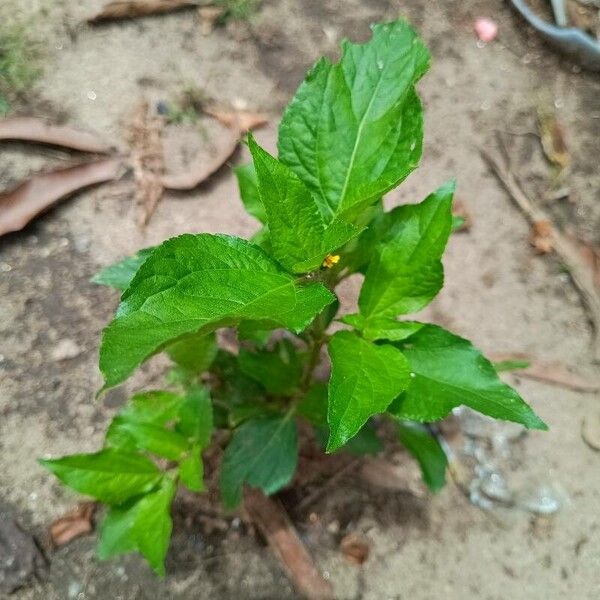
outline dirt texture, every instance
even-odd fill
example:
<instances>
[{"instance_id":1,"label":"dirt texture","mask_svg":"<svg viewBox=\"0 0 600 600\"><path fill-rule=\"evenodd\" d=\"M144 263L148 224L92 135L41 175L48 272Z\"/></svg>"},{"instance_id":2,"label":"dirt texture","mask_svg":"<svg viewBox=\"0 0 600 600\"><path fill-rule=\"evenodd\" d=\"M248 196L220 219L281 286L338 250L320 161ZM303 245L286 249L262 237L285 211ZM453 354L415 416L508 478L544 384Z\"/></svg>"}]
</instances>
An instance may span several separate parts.
<instances>
[{"instance_id":1,"label":"dirt texture","mask_svg":"<svg viewBox=\"0 0 600 600\"><path fill-rule=\"evenodd\" d=\"M450 177L458 177L458 196L472 215L471 231L453 236L445 259L446 287L422 316L467 337L488 353L525 353L539 361L560 361L588 378L599 376L589 354L591 331L579 297L557 259L532 252L527 224L481 158L479 148L492 146L496 130L506 133L516 172L530 195L541 199L553 178L535 133L539 103L552 106L564 126L573 165L566 177L571 199L544 203L558 224L589 243L600 244L600 78L581 71L543 45L503 1L477 0L434 2L427 0L265 0L258 14L202 35L195 10L90 27L84 21L103 4L99 0L36 2L2 0L0 19L26 21L37 38L43 56L43 76L16 108L16 114L41 116L96 132L122 150L127 148L128 124L138 103L168 101L193 85L214 102L271 113L271 124L257 133L258 140L273 150L279 116L310 64L322 53L336 57L340 39L367 40L369 23L404 15L420 30L433 55L432 69L420 85L426 111L425 151L421 167L387 201L389 205L420 200ZM232 171L227 167L192 193L166 193L146 229L140 229L132 185L123 181L91 189L55 207L21 232L0 238L0 502L45 547L49 566L10 597L18 600L281 599L298 597L273 557L236 514L214 519L179 502L165 580L158 580L137 555L101 563L94 557L94 537L81 538L54 552L48 549L48 524L75 506L79 499L40 468L35 458L98 449L108 421L131 391L161 383L161 360L145 365L127 384L95 400L101 379L96 365L99 334L117 306L118 294L88 281L102 266L181 232L204 231L249 236L258 224L243 212ZM562 491L562 508L546 518L516 509L479 510L452 484L434 497L422 490L414 465L398 450L392 458L406 464L404 490L368 489L351 469L304 510L294 513L294 492L282 494L303 540L340 599L551 600L600 598L600 455L580 439L582 417L599 411L599 396L508 377L550 427L549 433L534 432L516 442L508 473L517 486L541 481ZM0 145L0 189L8 188L32 171L71 163L71 153L5 142ZM169 129L164 145L174 136L191 140L185 152L169 154L170 167L183 169L198 152L210 158L224 135L209 119L200 119L196 136L186 124ZM339 542L354 532L370 544L369 558L360 567L345 560ZM472 25L479 15L497 19L500 37L489 45L478 44ZM343 285L343 304L353 305L360 282L356 278ZM230 162L238 165L248 157L240 150Z\"/></svg>"}]
</instances>

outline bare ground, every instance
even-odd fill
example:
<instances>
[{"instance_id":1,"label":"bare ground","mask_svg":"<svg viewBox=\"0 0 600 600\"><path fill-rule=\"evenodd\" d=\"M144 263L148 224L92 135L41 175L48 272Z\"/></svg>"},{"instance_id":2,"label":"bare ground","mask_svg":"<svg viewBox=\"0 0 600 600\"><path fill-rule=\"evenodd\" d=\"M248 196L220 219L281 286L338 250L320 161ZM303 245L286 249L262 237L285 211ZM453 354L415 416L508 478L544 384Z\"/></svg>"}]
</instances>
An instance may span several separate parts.
<instances>
[{"instance_id":1,"label":"bare ground","mask_svg":"<svg viewBox=\"0 0 600 600\"><path fill-rule=\"evenodd\" d=\"M369 23L404 14L419 28L433 52L433 67L421 85L427 111L425 155L421 166L389 201L417 201L452 175L458 178L458 194L473 215L472 231L452 237L446 261L446 288L424 315L470 338L486 352L524 352L542 361L558 360L589 376L598 376L589 355L590 330L580 299L557 260L532 254L527 224L480 158L479 147L492 144L494 130L511 131L514 165L531 194L542 194L551 175L534 136L536 107L549 99L565 126L574 164L568 180L574 202L554 202L548 207L560 224L590 242L600 243L600 82L597 76L580 73L545 49L503 3L487 0L458 2L333 0L269 1L250 22L233 24L201 37L194 11L92 28L80 23L100 5L100 1L32 3L25 9L18 0L6 0L0 8L8 19L28 17L44 52L44 76L18 109L21 113L45 116L94 130L124 148L125 124L140 99L169 99L191 83L216 100L279 113L312 61L323 52L334 56L341 36L366 40ZM157 373L146 367L126 386L98 401L93 398L100 381L96 363L99 333L117 304L116 294L87 282L102 265L183 231L219 231L240 235L252 234L257 225L242 212L233 176L226 168L207 185L189 194L166 196L145 233L137 228L135 207L128 187L108 185L82 194L56 208L23 231L0 240L1 359L0 364L0 502L43 540L48 523L77 501L36 464L36 457L97 449L108 420L129 391L158 380ZM584 415L598 410L598 397L523 380L512 380L551 428L549 434L533 433L520 442L510 465L510 476L518 485L542 481L563 490L569 501L553 518L534 517L523 511L496 511L494 519L470 504L453 485L433 498L412 484L402 493L369 492L348 477L295 522L320 566L335 585L339 599L484 599L553 600L565 597L594 600L600 597L600 456L582 442L579 428ZM93 539L85 538L51 554L48 570L13 597L20 599L293 598L295 594L270 555L236 520L225 520L224 531L209 531L201 520L178 518L165 581L158 581L137 556L100 564L93 555ZM1 147L0 182L7 187L34 169L64 161L65 154L15 145ZM346 563L338 549L339 538L347 531L362 531L371 543L371 556L361 568ZM473 19L482 14L499 20L500 40L480 49L472 33ZM56 361L52 351L64 340L74 341L80 352L69 360ZM258 138L273 146L276 119ZM344 290L345 301L351 304L359 282L353 281ZM215 143L208 128L204 153Z\"/></svg>"}]
</instances>

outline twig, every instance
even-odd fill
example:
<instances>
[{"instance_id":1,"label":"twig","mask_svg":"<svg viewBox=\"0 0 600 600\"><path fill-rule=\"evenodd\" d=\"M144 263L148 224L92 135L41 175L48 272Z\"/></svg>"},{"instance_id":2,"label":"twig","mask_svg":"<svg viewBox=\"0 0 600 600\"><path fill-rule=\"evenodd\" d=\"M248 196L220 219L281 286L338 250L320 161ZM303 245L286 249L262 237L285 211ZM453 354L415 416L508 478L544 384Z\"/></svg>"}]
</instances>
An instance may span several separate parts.
<instances>
[{"instance_id":1,"label":"twig","mask_svg":"<svg viewBox=\"0 0 600 600\"><path fill-rule=\"evenodd\" d=\"M275 500L264 495L261 491L248 488L245 494L244 505L249 516L259 529L291 580L302 594L310 600L332 600L334 596L333 587L321 575L300 539L291 521L282 506Z\"/></svg>"},{"instance_id":2,"label":"twig","mask_svg":"<svg viewBox=\"0 0 600 600\"><path fill-rule=\"evenodd\" d=\"M354 459L334 474L326 481L321 485L317 487L314 491L303 498L301 502L299 502L296 508L297 512L301 512L314 503L318 498L324 494L326 490L342 479L346 475L356 467L360 461L360 459Z\"/></svg>"},{"instance_id":3,"label":"twig","mask_svg":"<svg viewBox=\"0 0 600 600\"><path fill-rule=\"evenodd\" d=\"M600 362L600 294L594 283L593 274L582 262L579 252L575 245L558 230L555 226L551 225L549 234L552 242L552 248L563 262L583 300L588 312L590 320L593 326L592 354L594 362ZM494 173L509 193L514 203L525 215L531 224L542 221L551 222L547 214L528 197L522 189L510 167L508 157L503 158L484 149L481 150L482 155L492 169Z\"/></svg>"}]
</instances>

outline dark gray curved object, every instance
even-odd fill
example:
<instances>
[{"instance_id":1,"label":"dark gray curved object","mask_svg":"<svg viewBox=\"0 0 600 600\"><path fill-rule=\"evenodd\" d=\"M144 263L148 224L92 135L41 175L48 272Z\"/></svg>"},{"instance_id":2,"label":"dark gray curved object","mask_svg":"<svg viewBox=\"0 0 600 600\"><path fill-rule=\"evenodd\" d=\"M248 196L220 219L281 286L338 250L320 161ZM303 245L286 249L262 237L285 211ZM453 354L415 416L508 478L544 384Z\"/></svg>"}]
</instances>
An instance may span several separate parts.
<instances>
[{"instance_id":1,"label":"dark gray curved object","mask_svg":"<svg viewBox=\"0 0 600 600\"><path fill-rule=\"evenodd\" d=\"M576 28L562 28L546 22L539 17L527 6L523 0L511 0L513 6L521 15L548 43L573 59L584 68L593 71L600 71L600 43L582 31Z\"/></svg>"}]
</instances>

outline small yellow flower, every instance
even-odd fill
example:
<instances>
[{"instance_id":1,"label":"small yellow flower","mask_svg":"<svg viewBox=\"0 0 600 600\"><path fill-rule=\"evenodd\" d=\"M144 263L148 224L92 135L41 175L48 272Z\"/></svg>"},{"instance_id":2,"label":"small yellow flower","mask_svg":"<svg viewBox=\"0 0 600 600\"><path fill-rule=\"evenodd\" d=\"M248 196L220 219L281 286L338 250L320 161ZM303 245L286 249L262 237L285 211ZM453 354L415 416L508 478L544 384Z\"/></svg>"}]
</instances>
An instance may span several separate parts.
<instances>
[{"instance_id":1,"label":"small yellow flower","mask_svg":"<svg viewBox=\"0 0 600 600\"><path fill-rule=\"evenodd\" d=\"M322 264L322 266L327 268L331 268L340 261L340 256L338 255L328 255L324 260Z\"/></svg>"}]
</instances>

